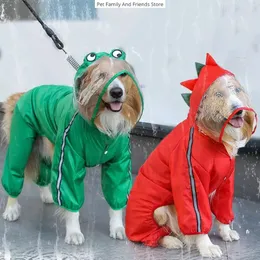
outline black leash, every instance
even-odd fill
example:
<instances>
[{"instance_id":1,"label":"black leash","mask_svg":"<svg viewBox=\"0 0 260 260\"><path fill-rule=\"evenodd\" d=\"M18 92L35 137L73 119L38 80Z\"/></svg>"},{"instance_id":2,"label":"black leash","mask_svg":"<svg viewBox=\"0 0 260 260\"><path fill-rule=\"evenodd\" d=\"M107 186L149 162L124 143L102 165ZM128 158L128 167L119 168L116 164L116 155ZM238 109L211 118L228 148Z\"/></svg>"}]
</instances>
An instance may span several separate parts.
<instances>
[{"instance_id":1,"label":"black leash","mask_svg":"<svg viewBox=\"0 0 260 260\"><path fill-rule=\"evenodd\" d=\"M63 43L54 32L53 30L46 25L34 10L31 6L26 0L22 0L23 2L33 15L40 24L45 31L48 36L52 39L55 45L58 49L63 51L67 56L66 60L70 63L72 67L76 70L79 68L79 65L75 59L70 55L67 52L64 48L64 44Z\"/></svg>"}]
</instances>

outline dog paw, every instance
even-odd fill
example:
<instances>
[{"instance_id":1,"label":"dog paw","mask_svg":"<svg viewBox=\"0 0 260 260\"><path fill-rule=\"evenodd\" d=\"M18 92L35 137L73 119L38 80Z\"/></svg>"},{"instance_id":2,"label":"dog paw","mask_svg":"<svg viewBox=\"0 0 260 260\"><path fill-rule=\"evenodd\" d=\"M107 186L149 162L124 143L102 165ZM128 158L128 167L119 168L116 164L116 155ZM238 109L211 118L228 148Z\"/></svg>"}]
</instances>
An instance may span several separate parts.
<instances>
[{"instance_id":1,"label":"dog paw","mask_svg":"<svg viewBox=\"0 0 260 260\"><path fill-rule=\"evenodd\" d=\"M21 210L21 207L18 202L15 202L15 204L8 206L6 208L3 214L3 218L8 221L15 221L19 218Z\"/></svg>"},{"instance_id":2,"label":"dog paw","mask_svg":"<svg viewBox=\"0 0 260 260\"><path fill-rule=\"evenodd\" d=\"M42 189L41 187L40 195L42 202L48 204L54 203L52 195L49 189L49 187L43 187Z\"/></svg>"},{"instance_id":3,"label":"dog paw","mask_svg":"<svg viewBox=\"0 0 260 260\"><path fill-rule=\"evenodd\" d=\"M85 240L84 235L80 232L75 232L73 233L68 233L65 238L65 242L68 244L75 245L79 245L83 244Z\"/></svg>"},{"instance_id":4,"label":"dog paw","mask_svg":"<svg viewBox=\"0 0 260 260\"><path fill-rule=\"evenodd\" d=\"M229 225L228 224L224 224L220 223L219 226L219 234L222 239L227 242L229 242L236 241L240 239L240 237L237 231L231 229Z\"/></svg>"},{"instance_id":5,"label":"dog paw","mask_svg":"<svg viewBox=\"0 0 260 260\"><path fill-rule=\"evenodd\" d=\"M220 232L220 235L223 240L227 242L229 242L236 241L240 239L240 237L237 231L233 230L229 229L231 230L229 230L225 232Z\"/></svg>"},{"instance_id":6,"label":"dog paw","mask_svg":"<svg viewBox=\"0 0 260 260\"><path fill-rule=\"evenodd\" d=\"M159 242L162 247L169 249L178 249L183 248L183 244L178 238L171 236L163 236L165 237L161 238L160 242Z\"/></svg>"},{"instance_id":7,"label":"dog paw","mask_svg":"<svg viewBox=\"0 0 260 260\"><path fill-rule=\"evenodd\" d=\"M211 258L220 257L222 256L222 252L219 246L218 245L210 244L212 245L208 245L200 246L199 251L202 257L207 257Z\"/></svg>"},{"instance_id":8,"label":"dog paw","mask_svg":"<svg viewBox=\"0 0 260 260\"><path fill-rule=\"evenodd\" d=\"M111 227L110 230L110 237L115 239L119 239L122 240L126 238L125 232L125 228L122 226L118 226L120 227Z\"/></svg>"}]
</instances>

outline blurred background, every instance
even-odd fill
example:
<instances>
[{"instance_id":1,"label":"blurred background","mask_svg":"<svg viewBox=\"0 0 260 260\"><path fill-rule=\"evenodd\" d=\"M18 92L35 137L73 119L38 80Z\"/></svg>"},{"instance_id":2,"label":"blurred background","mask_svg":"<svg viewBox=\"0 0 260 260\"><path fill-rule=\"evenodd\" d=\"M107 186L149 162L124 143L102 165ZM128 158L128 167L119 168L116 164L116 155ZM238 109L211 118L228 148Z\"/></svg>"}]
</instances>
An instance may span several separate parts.
<instances>
[{"instance_id":1,"label":"blurred background","mask_svg":"<svg viewBox=\"0 0 260 260\"><path fill-rule=\"evenodd\" d=\"M167 8L163 9L95 9L94 0L27 0L47 24L53 29L64 43L66 48L79 63L87 53L93 51L108 51L116 47L123 47L127 53L127 59L134 65L144 93L145 103L145 110L141 121L154 124L174 126L186 117L188 108L182 99L180 94L188 91L178 83L182 81L196 77L194 61L204 63L206 52L210 52L219 64L235 73L243 85L247 87L252 97L253 104L257 112L260 112L259 62L260 58L260 1L256 0L171 0L166 1ZM8 95L16 91L24 91L42 84L73 84L74 69L65 60L65 55L56 49L51 41L20 0L0 0L0 76L1 80L0 101L4 100ZM260 127L254 136L260 138Z\"/></svg>"}]
</instances>

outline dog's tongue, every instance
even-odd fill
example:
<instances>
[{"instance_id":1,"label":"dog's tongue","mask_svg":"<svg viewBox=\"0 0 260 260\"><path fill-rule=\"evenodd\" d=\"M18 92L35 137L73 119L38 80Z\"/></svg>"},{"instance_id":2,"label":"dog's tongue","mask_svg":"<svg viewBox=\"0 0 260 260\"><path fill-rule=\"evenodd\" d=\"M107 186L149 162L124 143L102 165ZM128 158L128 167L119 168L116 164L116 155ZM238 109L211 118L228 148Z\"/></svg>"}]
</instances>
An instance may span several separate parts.
<instances>
[{"instance_id":1,"label":"dog's tongue","mask_svg":"<svg viewBox=\"0 0 260 260\"><path fill-rule=\"evenodd\" d=\"M244 121L243 118L239 117L235 117L237 118L232 118L229 122L233 127L238 128L242 127Z\"/></svg>"},{"instance_id":2,"label":"dog's tongue","mask_svg":"<svg viewBox=\"0 0 260 260\"><path fill-rule=\"evenodd\" d=\"M119 111L121 109L122 105L122 103L118 102L114 102L110 103L110 106L111 110L115 111Z\"/></svg>"}]
</instances>

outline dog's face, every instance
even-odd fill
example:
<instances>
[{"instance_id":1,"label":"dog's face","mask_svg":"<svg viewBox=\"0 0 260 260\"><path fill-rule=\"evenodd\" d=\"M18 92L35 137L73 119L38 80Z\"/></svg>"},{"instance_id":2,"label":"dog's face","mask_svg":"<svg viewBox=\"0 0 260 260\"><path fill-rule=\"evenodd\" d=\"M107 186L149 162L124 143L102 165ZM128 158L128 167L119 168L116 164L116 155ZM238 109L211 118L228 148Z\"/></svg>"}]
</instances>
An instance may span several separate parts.
<instances>
[{"instance_id":1,"label":"dog's face","mask_svg":"<svg viewBox=\"0 0 260 260\"><path fill-rule=\"evenodd\" d=\"M223 139L222 137L223 142L232 143L237 143L244 140L245 144L249 139L251 137L254 126L255 117L254 112L238 109L245 107L250 108L250 104L248 95L245 90L233 76L226 75L219 78L209 87L202 100L196 118L198 126L205 132L215 139L218 139L227 119L228 121L224 130ZM237 111L231 119L230 116L235 111Z\"/></svg>"},{"instance_id":2,"label":"dog's face","mask_svg":"<svg viewBox=\"0 0 260 260\"><path fill-rule=\"evenodd\" d=\"M113 79L114 76L119 72L125 70L134 75L134 72L132 66L124 60L115 59L110 57L103 57L92 64L79 80L78 84L79 88L78 98L79 110L86 119L91 120L96 108L98 110L94 119L94 123L99 130L110 136L115 136L119 134L123 134L128 132L132 129L139 119L142 112L142 101L140 91L135 82L129 74L124 73ZM97 108L97 103L101 96L101 101ZM111 81L107 88L103 89L109 82Z\"/></svg>"}]
</instances>

